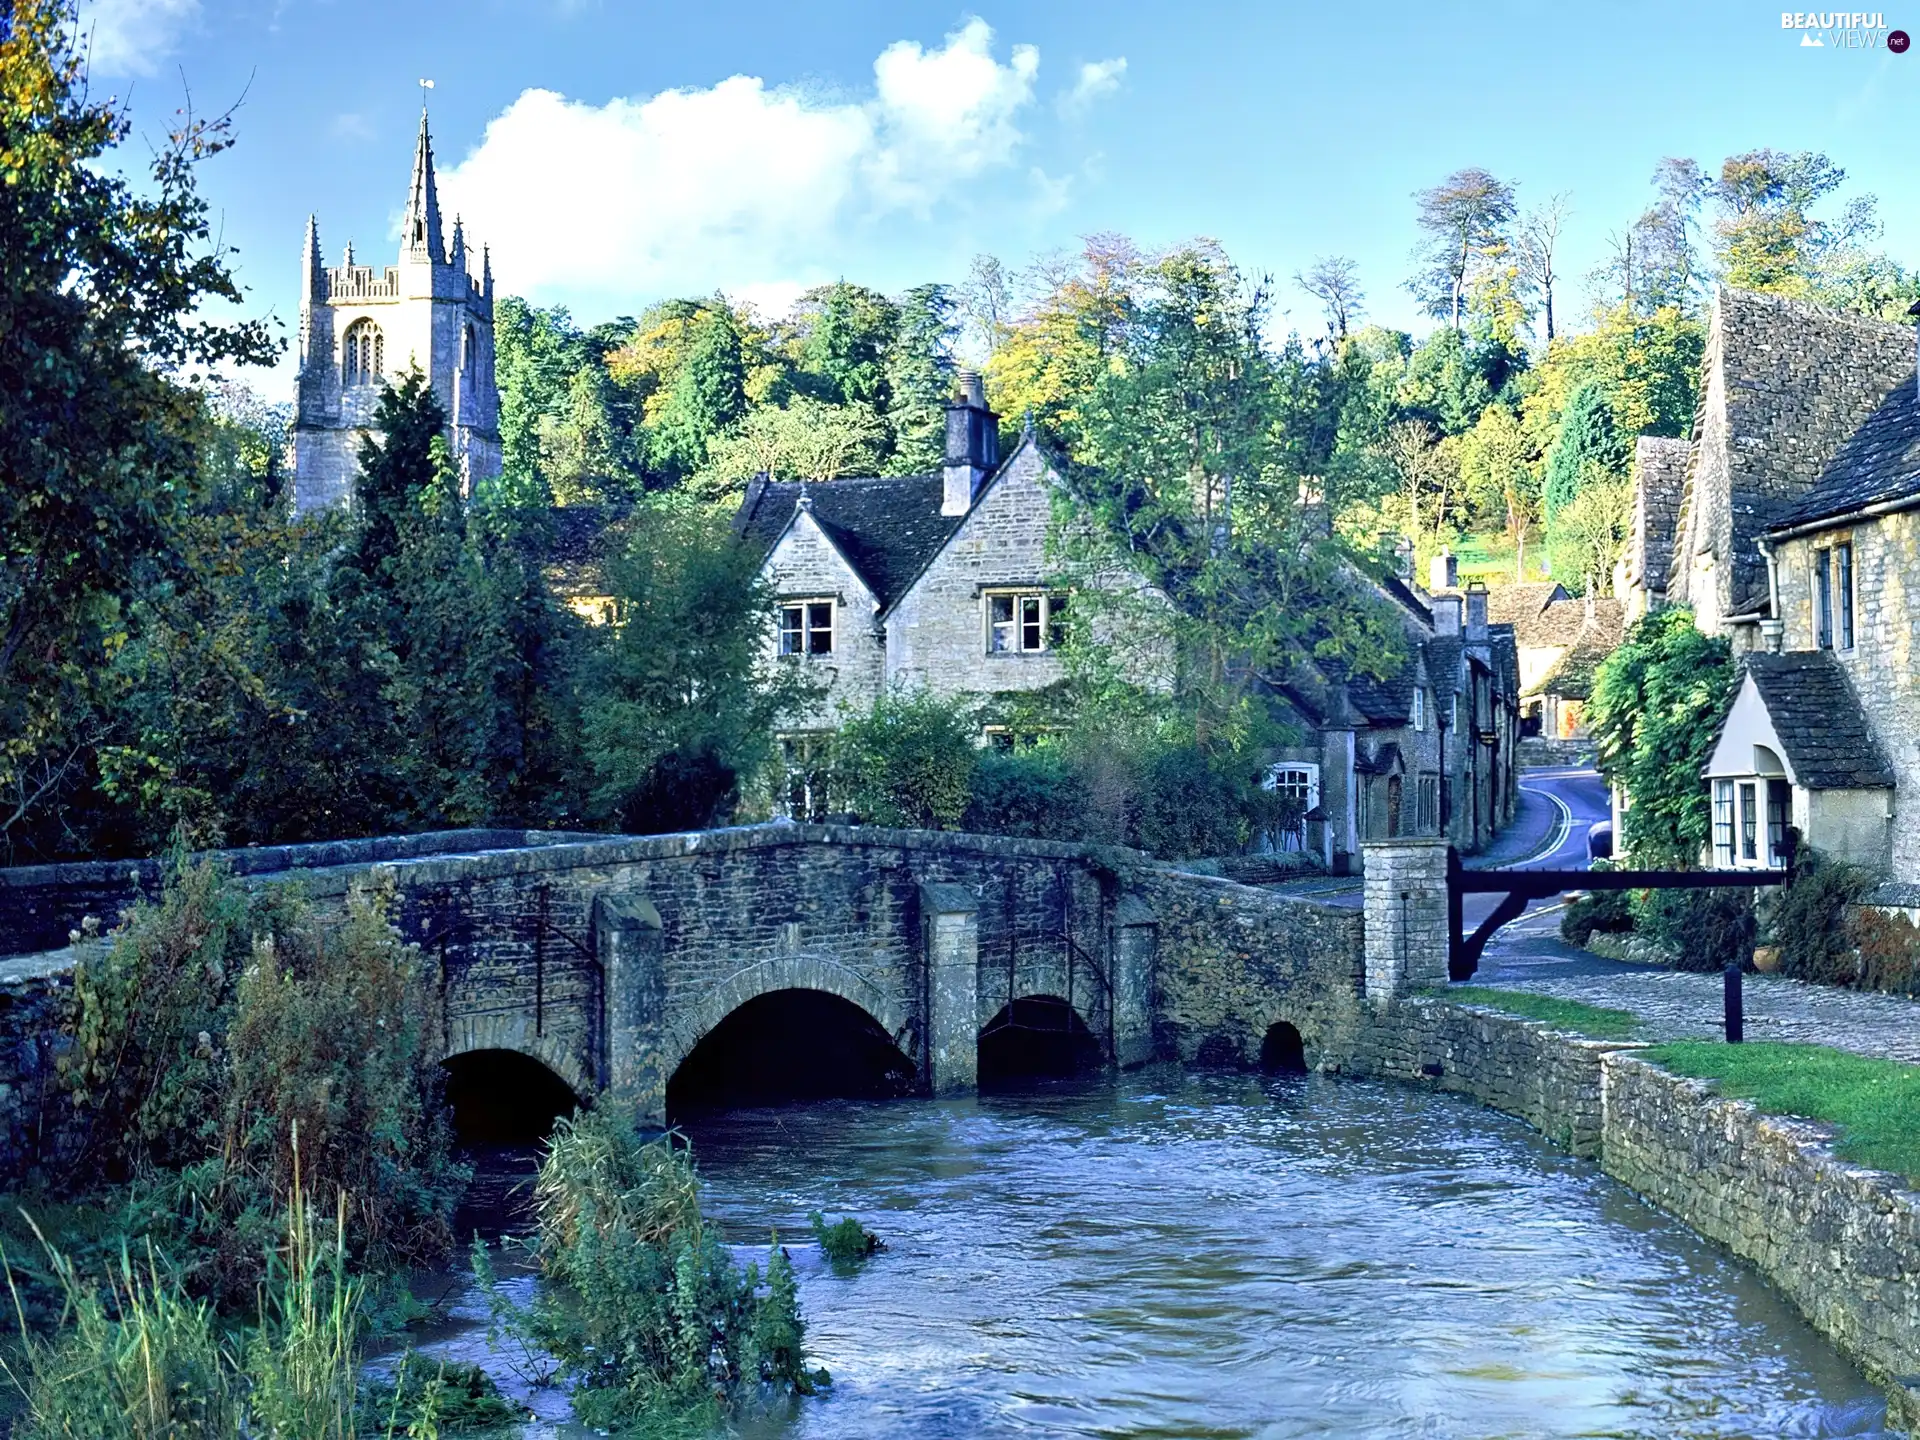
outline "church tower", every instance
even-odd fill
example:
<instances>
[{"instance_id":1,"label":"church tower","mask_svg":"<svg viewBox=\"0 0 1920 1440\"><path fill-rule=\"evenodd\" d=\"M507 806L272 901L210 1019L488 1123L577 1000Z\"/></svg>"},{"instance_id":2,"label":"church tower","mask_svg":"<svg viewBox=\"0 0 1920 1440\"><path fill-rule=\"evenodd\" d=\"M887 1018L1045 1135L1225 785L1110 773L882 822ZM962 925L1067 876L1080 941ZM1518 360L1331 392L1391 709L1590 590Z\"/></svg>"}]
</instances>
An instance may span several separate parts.
<instances>
[{"instance_id":1,"label":"church tower","mask_svg":"<svg viewBox=\"0 0 1920 1440\"><path fill-rule=\"evenodd\" d=\"M417 365L448 415L450 447L467 492L502 469L494 368L493 283L488 255L482 248L478 274L460 220L455 217L450 242L443 233L427 116L423 108L397 266L356 265L350 243L338 268L323 265L315 219L309 218L303 255L293 466L296 513L348 502L353 494L361 439L370 433L381 387Z\"/></svg>"}]
</instances>

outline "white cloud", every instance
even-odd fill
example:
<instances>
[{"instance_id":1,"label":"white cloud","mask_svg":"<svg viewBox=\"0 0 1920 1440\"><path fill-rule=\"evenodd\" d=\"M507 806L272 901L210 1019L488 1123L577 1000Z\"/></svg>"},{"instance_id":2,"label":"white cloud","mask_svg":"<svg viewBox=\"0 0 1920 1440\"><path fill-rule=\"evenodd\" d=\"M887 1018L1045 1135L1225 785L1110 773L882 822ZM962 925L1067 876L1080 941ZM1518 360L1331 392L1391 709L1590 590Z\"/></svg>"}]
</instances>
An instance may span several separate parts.
<instances>
[{"instance_id":1,"label":"white cloud","mask_svg":"<svg viewBox=\"0 0 1920 1440\"><path fill-rule=\"evenodd\" d=\"M445 204L464 213L469 234L490 244L501 287L547 297L636 296L726 288L739 294L796 274L829 272L849 226L903 212L921 217L961 194L981 172L1012 163L1024 140L1019 118L1031 106L1040 57L1032 46L1015 46L1006 64L994 59L991 28L973 18L931 51L910 40L892 44L875 59L872 95L844 97L737 75L707 89L683 89L589 105L540 88L526 91L490 122L480 145L441 177Z\"/></svg>"},{"instance_id":2,"label":"white cloud","mask_svg":"<svg viewBox=\"0 0 1920 1440\"><path fill-rule=\"evenodd\" d=\"M773 321L782 319L790 315L796 303L807 290L826 281L823 277L812 282L784 279L729 285L725 292L729 300L752 310L764 320Z\"/></svg>"},{"instance_id":3,"label":"white cloud","mask_svg":"<svg viewBox=\"0 0 1920 1440\"><path fill-rule=\"evenodd\" d=\"M200 17L200 0L85 0L79 11L79 32L84 46L91 38L88 53L90 68L95 73L120 76L153 74L178 45L184 31Z\"/></svg>"},{"instance_id":4,"label":"white cloud","mask_svg":"<svg viewBox=\"0 0 1920 1440\"><path fill-rule=\"evenodd\" d=\"M369 117L359 112L343 112L336 115L330 125L331 134L337 138L365 142L376 138L376 129Z\"/></svg>"},{"instance_id":5,"label":"white cloud","mask_svg":"<svg viewBox=\"0 0 1920 1440\"><path fill-rule=\"evenodd\" d=\"M1081 65L1074 87L1061 96L1060 105L1064 113L1083 113L1095 100L1117 91L1128 67L1128 62L1122 56Z\"/></svg>"}]
</instances>

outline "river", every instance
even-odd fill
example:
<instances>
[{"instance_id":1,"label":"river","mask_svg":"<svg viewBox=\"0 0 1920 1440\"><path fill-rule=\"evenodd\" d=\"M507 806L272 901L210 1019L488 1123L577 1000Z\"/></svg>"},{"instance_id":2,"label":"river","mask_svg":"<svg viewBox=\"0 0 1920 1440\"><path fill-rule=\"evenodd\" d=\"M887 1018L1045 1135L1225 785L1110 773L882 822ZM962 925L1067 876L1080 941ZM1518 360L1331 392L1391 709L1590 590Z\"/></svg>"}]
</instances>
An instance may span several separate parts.
<instances>
[{"instance_id":1,"label":"river","mask_svg":"<svg viewBox=\"0 0 1920 1440\"><path fill-rule=\"evenodd\" d=\"M1277 1440L1309 1436L1490 1440L1494 1437L1806 1437L1883 1435L1881 1396L1755 1275L1583 1163L1556 1152L1525 1126L1457 1097L1342 1079L1187 1074L1170 1068L965 1100L832 1101L713 1114L687 1123L711 1215L742 1245L804 1235L808 1210L859 1216L889 1247L849 1277L824 1270L808 1246L793 1245L812 1355L835 1374L831 1392L748 1432L759 1440L955 1440L1047 1436ZM432 1348L471 1355L479 1337L457 1319ZM534 1396L544 1415L565 1413L560 1396Z\"/></svg>"}]
</instances>

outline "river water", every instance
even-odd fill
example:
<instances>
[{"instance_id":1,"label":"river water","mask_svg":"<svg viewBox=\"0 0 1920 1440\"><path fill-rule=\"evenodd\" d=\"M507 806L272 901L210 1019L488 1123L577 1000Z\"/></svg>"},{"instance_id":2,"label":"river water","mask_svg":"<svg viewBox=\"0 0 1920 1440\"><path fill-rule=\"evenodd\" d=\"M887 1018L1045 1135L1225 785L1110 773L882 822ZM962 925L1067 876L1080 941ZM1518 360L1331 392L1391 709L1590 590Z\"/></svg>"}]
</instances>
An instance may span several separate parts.
<instances>
[{"instance_id":1,"label":"river water","mask_svg":"<svg viewBox=\"0 0 1920 1440\"><path fill-rule=\"evenodd\" d=\"M960 1101L828 1102L717 1114L687 1124L710 1212L738 1244L805 1235L808 1210L859 1216L889 1247L849 1277L830 1273L807 1246L793 1245L812 1355L835 1374L832 1391L748 1432L784 1440L947 1440L1046 1436L1277 1440L1308 1436L1489 1440L1493 1437L1791 1437L1884 1435L1880 1395L1750 1272L1583 1163L1555 1152L1525 1126L1457 1097L1322 1077L1271 1079L1159 1070ZM456 1322L433 1348L471 1354L475 1336ZM565 1413L559 1396L534 1397L545 1415Z\"/></svg>"}]
</instances>

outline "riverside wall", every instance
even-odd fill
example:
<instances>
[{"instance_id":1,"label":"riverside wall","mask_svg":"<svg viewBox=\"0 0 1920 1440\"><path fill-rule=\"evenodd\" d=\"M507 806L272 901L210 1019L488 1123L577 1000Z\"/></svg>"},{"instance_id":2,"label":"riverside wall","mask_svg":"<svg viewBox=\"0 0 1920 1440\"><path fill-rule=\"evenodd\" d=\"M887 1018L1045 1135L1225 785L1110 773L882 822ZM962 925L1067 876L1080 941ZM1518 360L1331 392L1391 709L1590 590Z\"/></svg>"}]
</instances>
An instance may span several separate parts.
<instances>
[{"instance_id":1,"label":"riverside wall","mask_svg":"<svg viewBox=\"0 0 1920 1440\"><path fill-rule=\"evenodd\" d=\"M1599 1162L1606 1173L1756 1268L1889 1395L1889 1424L1920 1432L1920 1197L1905 1178L1852 1165L1833 1154L1831 1127L1759 1112L1751 1103L1721 1097L1710 1083L1674 1075L1641 1057L1642 1045L1588 1040L1492 1010L1417 997L1376 1013L1356 1031L1351 1053L1323 1061L1324 1068L1460 1093L1525 1120L1557 1145Z\"/></svg>"}]
</instances>

